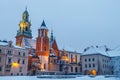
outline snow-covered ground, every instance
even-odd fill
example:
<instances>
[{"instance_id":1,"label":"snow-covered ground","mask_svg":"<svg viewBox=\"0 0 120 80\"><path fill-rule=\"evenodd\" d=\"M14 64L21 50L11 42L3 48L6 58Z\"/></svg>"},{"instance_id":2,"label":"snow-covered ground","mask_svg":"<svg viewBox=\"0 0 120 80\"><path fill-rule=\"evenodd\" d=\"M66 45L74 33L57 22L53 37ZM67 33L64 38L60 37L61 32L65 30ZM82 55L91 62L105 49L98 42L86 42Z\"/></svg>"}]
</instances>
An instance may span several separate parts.
<instances>
[{"instance_id":1,"label":"snow-covered ground","mask_svg":"<svg viewBox=\"0 0 120 80\"><path fill-rule=\"evenodd\" d=\"M36 76L2 76L1 75L0 80L120 80L120 78L110 77L111 78L106 78L103 76L97 76L93 78L88 76L83 76L75 78L67 79L47 79L43 78L45 79L41 78L37 78Z\"/></svg>"}]
</instances>

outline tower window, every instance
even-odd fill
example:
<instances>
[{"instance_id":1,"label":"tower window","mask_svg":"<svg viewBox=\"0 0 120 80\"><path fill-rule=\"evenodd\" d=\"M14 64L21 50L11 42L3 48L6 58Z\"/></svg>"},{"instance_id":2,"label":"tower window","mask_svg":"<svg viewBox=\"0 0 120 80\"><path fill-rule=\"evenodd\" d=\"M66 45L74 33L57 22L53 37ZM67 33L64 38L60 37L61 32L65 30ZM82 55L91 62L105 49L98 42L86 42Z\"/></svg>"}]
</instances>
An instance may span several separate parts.
<instances>
[{"instance_id":1,"label":"tower window","mask_svg":"<svg viewBox=\"0 0 120 80\"><path fill-rule=\"evenodd\" d=\"M20 30L21 32L21 28L20 26Z\"/></svg>"},{"instance_id":2,"label":"tower window","mask_svg":"<svg viewBox=\"0 0 120 80\"><path fill-rule=\"evenodd\" d=\"M46 51L46 47L44 47L45 52Z\"/></svg>"},{"instance_id":3,"label":"tower window","mask_svg":"<svg viewBox=\"0 0 120 80\"><path fill-rule=\"evenodd\" d=\"M26 31L28 31L28 28L26 26Z\"/></svg>"}]
</instances>

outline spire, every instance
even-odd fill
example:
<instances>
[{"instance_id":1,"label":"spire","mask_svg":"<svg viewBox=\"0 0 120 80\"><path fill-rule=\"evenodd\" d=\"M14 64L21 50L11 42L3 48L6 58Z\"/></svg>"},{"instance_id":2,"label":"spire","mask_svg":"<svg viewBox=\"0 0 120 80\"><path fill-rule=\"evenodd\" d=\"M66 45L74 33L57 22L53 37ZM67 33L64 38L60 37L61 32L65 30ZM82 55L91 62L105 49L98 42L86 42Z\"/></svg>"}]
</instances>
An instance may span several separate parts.
<instances>
[{"instance_id":1,"label":"spire","mask_svg":"<svg viewBox=\"0 0 120 80\"><path fill-rule=\"evenodd\" d=\"M51 42L54 40L53 35L53 30L51 30L51 34L50 41Z\"/></svg>"},{"instance_id":2,"label":"spire","mask_svg":"<svg viewBox=\"0 0 120 80\"><path fill-rule=\"evenodd\" d=\"M26 22L27 21L28 23L29 19L28 21L29 17L29 14L27 10L27 6L25 9L25 10L22 15L22 21Z\"/></svg>"},{"instance_id":3,"label":"spire","mask_svg":"<svg viewBox=\"0 0 120 80\"><path fill-rule=\"evenodd\" d=\"M41 25L42 26L46 27L46 25L44 21L44 19Z\"/></svg>"},{"instance_id":4,"label":"spire","mask_svg":"<svg viewBox=\"0 0 120 80\"><path fill-rule=\"evenodd\" d=\"M27 11L27 7L26 5L25 11Z\"/></svg>"}]
</instances>

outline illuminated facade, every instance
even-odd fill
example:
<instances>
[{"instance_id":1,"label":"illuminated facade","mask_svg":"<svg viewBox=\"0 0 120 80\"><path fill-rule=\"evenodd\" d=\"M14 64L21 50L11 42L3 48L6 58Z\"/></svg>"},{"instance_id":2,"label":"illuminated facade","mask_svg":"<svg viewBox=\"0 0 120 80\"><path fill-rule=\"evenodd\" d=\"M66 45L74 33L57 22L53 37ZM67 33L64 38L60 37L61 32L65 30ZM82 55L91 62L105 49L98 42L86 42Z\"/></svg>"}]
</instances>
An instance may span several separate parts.
<instances>
[{"instance_id":1,"label":"illuminated facade","mask_svg":"<svg viewBox=\"0 0 120 80\"><path fill-rule=\"evenodd\" d=\"M107 75L112 74L112 71L110 66L109 65L111 58L108 56L109 50L106 46L90 46L92 47L85 48L83 53L81 57L82 65L82 73L88 75L93 74L94 76L96 72L97 75L104 75L109 74Z\"/></svg>"},{"instance_id":2,"label":"illuminated facade","mask_svg":"<svg viewBox=\"0 0 120 80\"><path fill-rule=\"evenodd\" d=\"M49 38L48 34L48 30L49 31L44 21L44 19L39 29L38 30L38 35L35 41L34 39L33 41L31 32L30 28L30 24L31 25L28 19L29 17L27 10L26 9L22 16L22 20L19 25L20 27L20 28L17 32L16 41L16 45L23 47L29 50L28 61L28 70L29 74L33 74L33 75L39 72L39 71L46 72L54 72L71 73L80 73L80 64L79 66L80 60L80 54L76 52L65 51L59 50L56 40L53 34L53 31L51 31L51 34ZM72 57L68 56L71 55Z\"/></svg>"},{"instance_id":3,"label":"illuminated facade","mask_svg":"<svg viewBox=\"0 0 120 80\"><path fill-rule=\"evenodd\" d=\"M41 25L40 29L38 29L38 36L36 40L36 54L39 58L40 60L40 66L41 64L40 68L41 70L45 70L48 71L48 62L50 53L49 50L49 41L48 34L48 30L44 21L43 21Z\"/></svg>"},{"instance_id":4,"label":"illuminated facade","mask_svg":"<svg viewBox=\"0 0 120 80\"><path fill-rule=\"evenodd\" d=\"M28 50L24 49L24 48L13 45L11 41L7 42L8 41L0 41L0 76L7 75L5 76L16 75L14 76L18 75L16 76L21 75L27 75L28 71L28 67L27 69L28 63Z\"/></svg>"}]
</instances>

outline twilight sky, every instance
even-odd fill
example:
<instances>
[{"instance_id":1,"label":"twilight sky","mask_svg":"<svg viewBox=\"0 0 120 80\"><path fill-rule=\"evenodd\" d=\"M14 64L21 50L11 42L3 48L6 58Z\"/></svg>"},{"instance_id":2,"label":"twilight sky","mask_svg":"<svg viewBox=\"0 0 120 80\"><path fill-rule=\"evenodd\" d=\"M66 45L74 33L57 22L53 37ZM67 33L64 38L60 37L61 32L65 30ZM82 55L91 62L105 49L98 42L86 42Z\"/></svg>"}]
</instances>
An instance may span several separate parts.
<instances>
[{"instance_id":1,"label":"twilight sky","mask_svg":"<svg viewBox=\"0 0 120 80\"><path fill-rule=\"evenodd\" d=\"M26 5L27 6L30 17L32 24L31 28L32 30L33 38L36 39L37 35L38 28L39 28L43 19L45 20L46 24L49 29L49 33L52 28L54 32L54 35L59 45L63 45L72 46L74 49L79 50L82 52L84 48L85 48L92 45L106 45L111 48L114 48L120 45L120 0L0 0L0 39L2 40L4 39L9 40L13 40L15 44L15 38L17 31L19 28L18 24L21 19L22 14L25 9Z\"/></svg>"}]
</instances>

